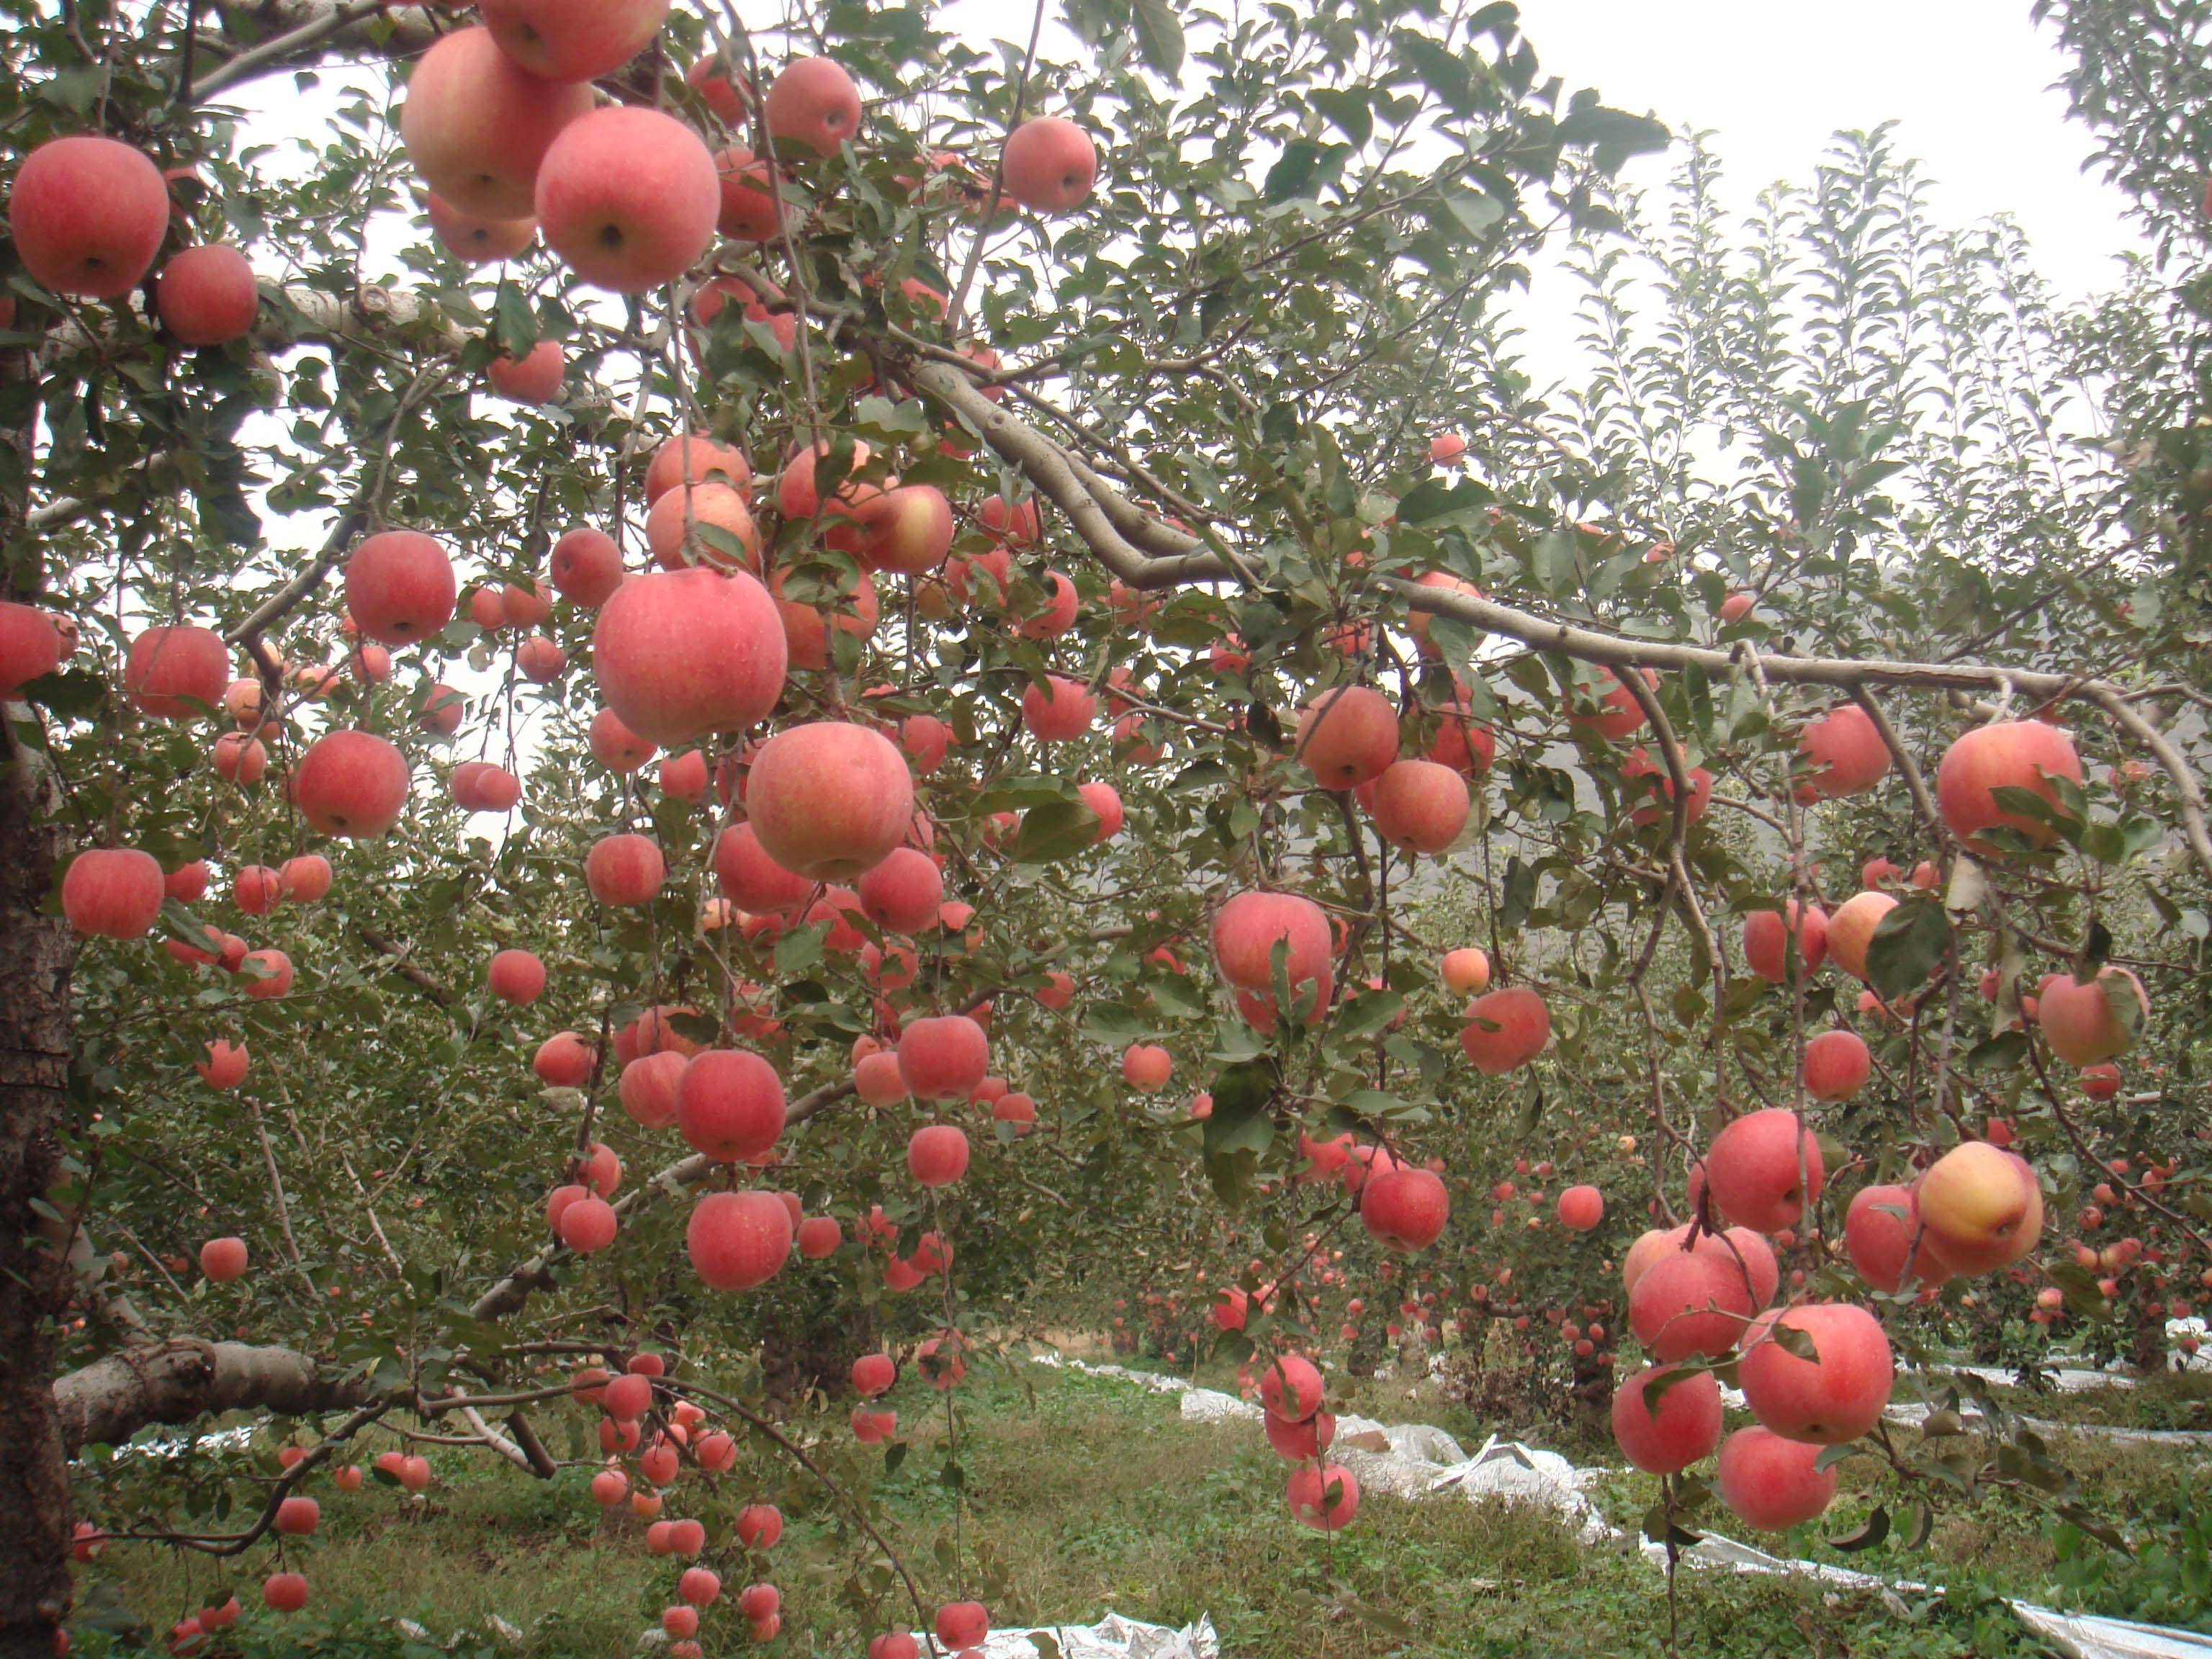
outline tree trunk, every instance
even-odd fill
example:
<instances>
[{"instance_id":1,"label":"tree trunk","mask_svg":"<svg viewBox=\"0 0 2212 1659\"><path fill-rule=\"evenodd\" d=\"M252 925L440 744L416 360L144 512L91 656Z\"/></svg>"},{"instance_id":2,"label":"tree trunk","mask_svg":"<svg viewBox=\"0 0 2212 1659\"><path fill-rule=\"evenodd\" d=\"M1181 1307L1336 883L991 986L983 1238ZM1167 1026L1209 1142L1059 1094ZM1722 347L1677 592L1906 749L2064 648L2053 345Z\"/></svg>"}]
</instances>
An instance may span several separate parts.
<instances>
[{"instance_id":1,"label":"tree trunk","mask_svg":"<svg viewBox=\"0 0 2212 1659\"><path fill-rule=\"evenodd\" d=\"M68 1547L70 1522L66 1466L52 1393L60 1318L66 1302L65 1249L70 1230L41 1218L33 1206L60 1183L69 1056L68 998L75 945L65 922L43 909L56 878L60 844L49 773L14 734L21 705L0 705L0 1659L49 1659L71 1600ZM30 429L0 429L0 547L13 542L24 527L32 449ZM30 372L24 353L0 353L0 386Z\"/></svg>"}]
</instances>

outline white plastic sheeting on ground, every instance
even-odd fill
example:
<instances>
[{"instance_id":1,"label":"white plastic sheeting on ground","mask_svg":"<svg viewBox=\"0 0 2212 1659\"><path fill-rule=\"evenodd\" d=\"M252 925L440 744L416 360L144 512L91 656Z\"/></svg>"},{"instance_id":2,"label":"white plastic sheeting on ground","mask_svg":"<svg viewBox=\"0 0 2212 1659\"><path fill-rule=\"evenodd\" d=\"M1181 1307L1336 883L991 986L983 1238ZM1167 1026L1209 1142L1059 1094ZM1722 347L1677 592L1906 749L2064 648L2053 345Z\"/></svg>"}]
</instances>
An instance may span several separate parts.
<instances>
[{"instance_id":1,"label":"white plastic sheeting on ground","mask_svg":"<svg viewBox=\"0 0 2212 1659\"><path fill-rule=\"evenodd\" d=\"M1218 1637L1206 1617L1179 1629L1128 1620L1109 1611L1096 1626L1057 1626L1024 1629L994 1629L981 1649L987 1659L1220 1659Z\"/></svg>"},{"instance_id":2,"label":"white plastic sheeting on ground","mask_svg":"<svg viewBox=\"0 0 2212 1659\"><path fill-rule=\"evenodd\" d=\"M2206 1659L2212 1655L2212 1638L2191 1632L2097 1617L2062 1613L2033 1604L2014 1601L2009 1604L2018 1618L2039 1637L2074 1659Z\"/></svg>"},{"instance_id":3,"label":"white plastic sheeting on ground","mask_svg":"<svg viewBox=\"0 0 2212 1659\"><path fill-rule=\"evenodd\" d=\"M1588 1498L1583 1489L1609 1472L1579 1468L1560 1455L1492 1437L1470 1459L1449 1434L1429 1425L1386 1425L1360 1418L1339 1417L1332 1455L1351 1470L1363 1487L1418 1499L1455 1487L1474 1499L1494 1497L1544 1504L1576 1524L1584 1544L1621 1538ZM2212 1638L2184 1631L2057 1611L2016 1600L2008 1604L2026 1626L2071 1659L2212 1659ZM1901 1613L1899 1592L1941 1594L1938 1588L1801 1559L1777 1557L1717 1534L1680 1552L1681 1562L1694 1568L1800 1577L1837 1586L1873 1591ZM1048 1352L1032 1356L1034 1362L1127 1381L1155 1392L1179 1394L1184 1419L1206 1422L1257 1421L1261 1407L1234 1395L1119 1365L1094 1365ZM2037 1426L2155 1443L2205 1443L2212 1434L2051 1424ZM2070 1369L2055 1373L2055 1384L2063 1391L2133 1382L2109 1373ZM1664 1546L1638 1539L1642 1558L1663 1570L1668 1557ZM1987 1368L1965 1368L1996 1384L2016 1382L2014 1374ZM1024 1652L993 1649L991 1659L1029 1659ZM1923 1416L1926 1408L1908 1406L1892 1409ZM1741 1409L1741 1395L1729 1389L1730 1403ZM1182 1649L1162 1649L1160 1654L1182 1659Z\"/></svg>"}]
</instances>

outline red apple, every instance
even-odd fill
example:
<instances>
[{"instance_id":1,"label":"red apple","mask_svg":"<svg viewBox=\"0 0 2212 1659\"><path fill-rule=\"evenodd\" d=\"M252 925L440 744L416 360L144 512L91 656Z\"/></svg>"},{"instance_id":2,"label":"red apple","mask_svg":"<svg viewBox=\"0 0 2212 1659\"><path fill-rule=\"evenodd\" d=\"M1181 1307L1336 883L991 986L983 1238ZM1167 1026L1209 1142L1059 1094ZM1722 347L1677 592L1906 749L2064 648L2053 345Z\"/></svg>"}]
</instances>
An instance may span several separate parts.
<instances>
[{"instance_id":1,"label":"red apple","mask_svg":"<svg viewBox=\"0 0 2212 1659\"><path fill-rule=\"evenodd\" d=\"M168 228L170 200L160 170L143 152L120 141L96 135L73 135L49 140L33 149L17 170L8 196L8 226L16 255L31 277L55 293L115 300L131 291L149 269Z\"/></svg>"},{"instance_id":2,"label":"red apple","mask_svg":"<svg viewBox=\"0 0 2212 1659\"><path fill-rule=\"evenodd\" d=\"M677 279L696 263L713 239L721 198L713 157L693 130L655 108L611 104L592 110L564 127L545 153L535 182L535 210L545 242L585 283L614 292L635 295Z\"/></svg>"},{"instance_id":3,"label":"red apple","mask_svg":"<svg viewBox=\"0 0 2212 1659\"><path fill-rule=\"evenodd\" d=\"M243 337L252 329L260 296L252 266L240 251L226 244L209 244L184 248L165 263L155 281L155 307L162 325L186 345L213 346Z\"/></svg>"},{"instance_id":4,"label":"red apple","mask_svg":"<svg viewBox=\"0 0 2212 1659\"><path fill-rule=\"evenodd\" d=\"M410 161L430 189L460 212L507 221L532 213L534 184L558 134L592 109L594 94L588 84L553 82L532 74L505 55L487 28L459 28L440 37L415 64L401 115L399 133Z\"/></svg>"},{"instance_id":5,"label":"red apple","mask_svg":"<svg viewBox=\"0 0 2212 1659\"><path fill-rule=\"evenodd\" d=\"M717 1290L750 1289L775 1276L787 1261L793 1237L790 1212L773 1194L757 1190L710 1193L696 1205L686 1230L687 1253L695 1270L707 1285ZM714 1596L694 1594L693 1570L687 1571L678 1586L682 1600L705 1606Z\"/></svg>"},{"instance_id":6,"label":"red apple","mask_svg":"<svg viewBox=\"0 0 2212 1659\"><path fill-rule=\"evenodd\" d=\"M2001 856L2003 850L1987 840L1984 831L2000 826L2015 830L2032 847L2048 847L2057 835L2055 826L2032 817L2008 811L1997 805L1993 791L2007 786L2027 791L2059 807L2058 792L2045 774L2081 783L2083 771L2072 739L2063 732L2039 720L1995 721L1966 732L1950 745L1939 763L1936 783L1937 806L1948 826L1971 850L1984 856Z\"/></svg>"},{"instance_id":7,"label":"red apple","mask_svg":"<svg viewBox=\"0 0 2212 1659\"><path fill-rule=\"evenodd\" d=\"M611 74L642 52L659 32L667 9L667 0L480 0L477 15L503 52L519 65L548 82L585 83Z\"/></svg>"},{"instance_id":8,"label":"red apple","mask_svg":"<svg viewBox=\"0 0 2212 1659\"><path fill-rule=\"evenodd\" d=\"M397 821L406 803L410 774L404 755L386 739L357 729L328 732L309 746L297 765L292 781L293 797L310 824L320 833L342 837L372 839L385 834Z\"/></svg>"},{"instance_id":9,"label":"red apple","mask_svg":"<svg viewBox=\"0 0 2212 1659\"><path fill-rule=\"evenodd\" d=\"M913 777L899 749L878 732L857 724L831 720L789 727L762 744L750 769L745 800L760 847L775 862L803 876L830 880L860 874L876 866L905 839L913 817Z\"/></svg>"},{"instance_id":10,"label":"red apple","mask_svg":"<svg viewBox=\"0 0 2212 1659\"><path fill-rule=\"evenodd\" d=\"M790 61L772 80L763 102L763 116L768 131L780 148L779 154L789 160L788 145L823 155L833 154L859 131L862 101L851 77L840 64L824 58L802 57Z\"/></svg>"},{"instance_id":11,"label":"red apple","mask_svg":"<svg viewBox=\"0 0 2212 1659\"><path fill-rule=\"evenodd\" d=\"M741 731L765 717L781 693L787 665L784 631L773 602L758 582L741 573L726 575L704 568L646 574L625 581L600 610L592 642L601 696L634 732L665 747L715 730Z\"/></svg>"}]
</instances>

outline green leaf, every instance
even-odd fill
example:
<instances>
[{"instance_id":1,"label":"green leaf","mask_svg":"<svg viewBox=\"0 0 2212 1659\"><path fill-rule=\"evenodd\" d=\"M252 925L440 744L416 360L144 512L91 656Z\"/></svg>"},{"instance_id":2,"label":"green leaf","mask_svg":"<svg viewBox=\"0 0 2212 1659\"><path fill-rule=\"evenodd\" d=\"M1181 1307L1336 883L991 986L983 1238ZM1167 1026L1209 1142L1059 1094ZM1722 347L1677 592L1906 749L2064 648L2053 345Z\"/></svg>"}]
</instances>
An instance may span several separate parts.
<instances>
[{"instance_id":1,"label":"green leaf","mask_svg":"<svg viewBox=\"0 0 2212 1659\"><path fill-rule=\"evenodd\" d=\"M1429 37L1403 28L1393 33L1393 43L1424 83L1449 112L1459 117L1474 113L1477 106L1467 66L1446 47Z\"/></svg>"},{"instance_id":2,"label":"green leaf","mask_svg":"<svg viewBox=\"0 0 2212 1659\"><path fill-rule=\"evenodd\" d=\"M1226 1066L1218 1074L1212 1087L1213 1107L1203 1127L1203 1148L1208 1163L1236 1152L1260 1153L1273 1143L1274 1127L1269 1109L1277 1090L1276 1073L1268 1062L1259 1060Z\"/></svg>"},{"instance_id":3,"label":"green leaf","mask_svg":"<svg viewBox=\"0 0 2212 1659\"><path fill-rule=\"evenodd\" d=\"M1171 82L1179 77L1185 55L1185 34L1179 16L1167 0L1134 0L1133 21L1139 56L1147 65Z\"/></svg>"},{"instance_id":4,"label":"green leaf","mask_svg":"<svg viewBox=\"0 0 2212 1659\"><path fill-rule=\"evenodd\" d=\"M1307 193L1319 170L1327 149L1313 140L1297 139L1288 143L1268 173L1263 185L1263 196L1269 204L1279 204Z\"/></svg>"},{"instance_id":5,"label":"green leaf","mask_svg":"<svg viewBox=\"0 0 2212 1659\"><path fill-rule=\"evenodd\" d=\"M1308 94L1308 100L1313 107L1344 132L1355 148L1365 145L1373 135L1373 114L1365 89L1322 88Z\"/></svg>"},{"instance_id":6,"label":"green leaf","mask_svg":"<svg viewBox=\"0 0 2212 1659\"><path fill-rule=\"evenodd\" d=\"M1353 1041L1369 1036L1384 1028L1402 1012L1406 1006L1405 997L1395 992L1386 990L1364 992L1346 1006L1335 1022L1336 1035L1345 1041Z\"/></svg>"},{"instance_id":7,"label":"green leaf","mask_svg":"<svg viewBox=\"0 0 2212 1659\"><path fill-rule=\"evenodd\" d=\"M824 942L835 923L826 921L790 930L777 940L773 955L773 964L779 977L792 978L817 965L823 957Z\"/></svg>"},{"instance_id":8,"label":"green leaf","mask_svg":"<svg viewBox=\"0 0 2212 1659\"><path fill-rule=\"evenodd\" d=\"M1011 854L1020 863L1049 863L1075 857L1097 844L1101 821L1097 814L1085 802L1060 800L1033 807L1024 814Z\"/></svg>"},{"instance_id":9,"label":"green leaf","mask_svg":"<svg viewBox=\"0 0 2212 1659\"><path fill-rule=\"evenodd\" d=\"M2026 1033L2021 1030L2006 1030L1976 1044L1964 1057L1963 1064L1969 1069L2012 1070L2020 1066L2029 1053L2029 1042Z\"/></svg>"},{"instance_id":10,"label":"green leaf","mask_svg":"<svg viewBox=\"0 0 2212 1659\"><path fill-rule=\"evenodd\" d=\"M1828 1540L1832 1547L1842 1552L1853 1553L1874 1547L1886 1540L1890 1533L1890 1520L1886 1508L1877 1504L1859 1528L1844 1535Z\"/></svg>"},{"instance_id":11,"label":"green leaf","mask_svg":"<svg viewBox=\"0 0 2212 1659\"><path fill-rule=\"evenodd\" d=\"M1866 951L1867 979L1885 999L1896 999L1921 987L1943 959L1950 940L1949 923L1941 902L1931 897L1917 896L1898 904L1878 923Z\"/></svg>"},{"instance_id":12,"label":"green leaf","mask_svg":"<svg viewBox=\"0 0 2212 1659\"><path fill-rule=\"evenodd\" d=\"M1086 1010L1083 1027L1086 1038L1109 1047L1123 1046L1147 1036L1152 1027L1144 1015L1120 1003L1103 1000L1092 1002Z\"/></svg>"},{"instance_id":13,"label":"green leaf","mask_svg":"<svg viewBox=\"0 0 2212 1659\"><path fill-rule=\"evenodd\" d=\"M2109 1301L2100 1288L2094 1276L2069 1257L2053 1255L2046 1268L2046 1275L2061 1291L2069 1310L2082 1318L2101 1321L2110 1316L2112 1309Z\"/></svg>"}]
</instances>

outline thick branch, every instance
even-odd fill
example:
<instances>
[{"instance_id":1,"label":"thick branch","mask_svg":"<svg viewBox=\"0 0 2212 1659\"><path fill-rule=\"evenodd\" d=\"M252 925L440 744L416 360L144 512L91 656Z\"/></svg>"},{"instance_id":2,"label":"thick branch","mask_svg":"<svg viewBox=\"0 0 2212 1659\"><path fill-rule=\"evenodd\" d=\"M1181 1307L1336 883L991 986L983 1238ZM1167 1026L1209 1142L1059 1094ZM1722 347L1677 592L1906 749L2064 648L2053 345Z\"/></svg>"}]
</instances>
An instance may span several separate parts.
<instances>
[{"instance_id":1,"label":"thick branch","mask_svg":"<svg viewBox=\"0 0 2212 1659\"><path fill-rule=\"evenodd\" d=\"M207 1413L255 1409L292 1416L354 1407L370 1400L375 1390L364 1376L325 1375L309 1357L289 1349L177 1338L156 1346L126 1349L55 1380L53 1395L65 1447L72 1454L86 1443L121 1443L149 1423L183 1425Z\"/></svg>"}]
</instances>

